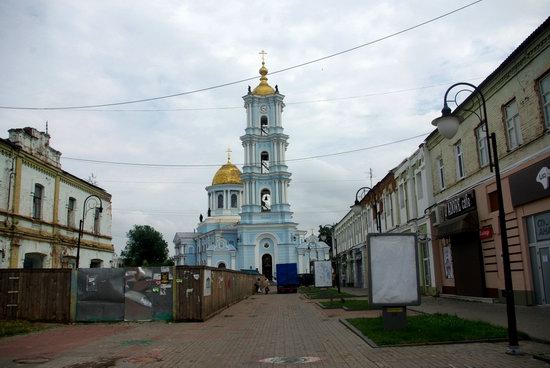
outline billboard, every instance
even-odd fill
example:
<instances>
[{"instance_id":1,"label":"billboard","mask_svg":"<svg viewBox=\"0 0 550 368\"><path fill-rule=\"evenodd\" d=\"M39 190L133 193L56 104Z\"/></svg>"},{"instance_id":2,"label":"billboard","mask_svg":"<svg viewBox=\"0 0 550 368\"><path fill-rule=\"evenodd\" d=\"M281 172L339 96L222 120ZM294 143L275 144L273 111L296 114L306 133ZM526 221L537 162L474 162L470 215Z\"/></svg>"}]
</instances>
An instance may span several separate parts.
<instances>
[{"instance_id":1,"label":"billboard","mask_svg":"<svg viewBox=\"0 0 550 368\"><path fill-rule=\"evenodd\" d=\"M314 261L314 265L315 287L332 287L332 266L331 261Z\"/></svg>"},{"instance_id":2,"label":"billboard","mask_svg":"<svg viewBox=\"0 0 550 368\"><path fill-rule=\"evenodd\" d=\"M417 238L415 233L397 233L395 234L369 234L367 238L369 273L369 302L375 306L397 306L420 305L420 296L417 249Z\"/></svg>"}]
</instances>

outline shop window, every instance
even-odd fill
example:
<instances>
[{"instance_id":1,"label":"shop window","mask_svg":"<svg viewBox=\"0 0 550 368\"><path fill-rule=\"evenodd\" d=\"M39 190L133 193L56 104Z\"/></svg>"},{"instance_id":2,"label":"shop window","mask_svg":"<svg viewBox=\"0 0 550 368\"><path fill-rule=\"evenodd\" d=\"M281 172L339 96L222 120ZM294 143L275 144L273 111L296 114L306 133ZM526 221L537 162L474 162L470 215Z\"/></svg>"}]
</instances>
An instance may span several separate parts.
<instances>
[{"instance_id":1,"label":"shop window","mask_svg":"<svg viewBox=\"0 0 550 368\"><path fill-rule=\"evenodd\" d=\"M491 212L494 212L499 210L498 196L496 191L495 191L488 194L489 203L489 207Z\"/></svg>"},{"instance_id":2,"label":"shop window","mask_svg":"<svg viewBox=\"0 0 550 368\"><path fill-rule=\"evenodd\" d=\"M507 139L509 149L512 150L516 148L523 143L522 140L519 113L517 104L515 100L514 100L504 107L506 125Z\"/></svg>"},{"instance_id":3,"label":"shop window","mask_svg":"<svg viewBox=\"0 0 550 368\"><path fill-rule=\"evenodd\" d=\"M539 84L542 103L544 114L544 119L546 128L550 129L550 74L548 74L542 79L541 79Z\"/></svg>"},{"instance_id":4,"label":"shop window","mask_svg":"<svg viewBox=\"0 0 550 368\"><path fill-rule=\"evenodd\" d=\"M33 196L33 210L32 215L33 219L41 219L42 215L42 207L43 201L44 187L40 184L35 184Z\"/></svg>"}]
</instances>

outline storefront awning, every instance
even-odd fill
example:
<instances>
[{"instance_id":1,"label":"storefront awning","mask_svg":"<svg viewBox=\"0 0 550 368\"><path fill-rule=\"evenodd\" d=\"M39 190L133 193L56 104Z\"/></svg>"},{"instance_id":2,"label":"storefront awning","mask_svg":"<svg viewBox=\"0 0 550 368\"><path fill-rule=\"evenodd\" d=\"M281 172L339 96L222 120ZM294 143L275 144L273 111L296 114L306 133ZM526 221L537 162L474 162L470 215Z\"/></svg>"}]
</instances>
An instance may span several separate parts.
<instances>
[{"instance_id":1,"label":"storefront awning","mask_svg":"<svg viewBox=\"0 0 550 368\"><path fill-rule=\"evenodd\" d=\"M467 232L477 232L479 229L479 225L476 212L469 212L443 222L437 226L437 238L443 238L455 234Z\"/></svg>"}]
</instances>

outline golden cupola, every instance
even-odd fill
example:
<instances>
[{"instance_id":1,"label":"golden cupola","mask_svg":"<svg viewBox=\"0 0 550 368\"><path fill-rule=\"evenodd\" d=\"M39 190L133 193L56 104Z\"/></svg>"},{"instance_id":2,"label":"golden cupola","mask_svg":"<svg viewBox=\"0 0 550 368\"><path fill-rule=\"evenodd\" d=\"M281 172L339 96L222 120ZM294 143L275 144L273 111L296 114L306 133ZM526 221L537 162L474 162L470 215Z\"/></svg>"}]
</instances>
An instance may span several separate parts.
<instances>
[{"instance_id":1,"label":"golden cupola","mask_svg":"<svg viewBox=\"0 0 550 368\"><path fill-rule=\"evenodd\" d=\"M263 61L262 60L262 65L260 69L259 68L259 73L261 76L259 85L255 87L251 94L261 96L271 95L275 93L275 90L269 85L267 81L269 79L265 76L268 74L268 70L265 66L265 62Z\"/></svg>"},{"instance_id":2,"label":"golden cupola","mask_svg":"<svg viewBox=\"0 0 550 368\"><path fill-rule=\"evenodd\" d=\"M214 176L212 181L212 185L231 184L242 184L241 177L241 172L238 167L231 163L229 156L228 161L218 170Z\"/></svg>"}]
</instances>

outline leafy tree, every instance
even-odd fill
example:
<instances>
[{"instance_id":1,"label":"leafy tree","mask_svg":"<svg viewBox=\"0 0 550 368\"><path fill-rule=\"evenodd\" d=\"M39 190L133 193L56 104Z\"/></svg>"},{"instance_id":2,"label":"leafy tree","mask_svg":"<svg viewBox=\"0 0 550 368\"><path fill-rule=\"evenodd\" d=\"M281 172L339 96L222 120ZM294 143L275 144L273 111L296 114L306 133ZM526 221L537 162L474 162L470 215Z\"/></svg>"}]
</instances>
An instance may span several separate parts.
<instances>
[{"instance_id":1,"label":"leafy tree","mask_svg":"<svg viewBox=\"0 0 550 368\"><path fill-rule=\"evenodd\" d=\"M329 247L331 252L332 252L332 228L328 226L323 226L319 225L319 235L318 239L325 242ZM321 237L324 235L327 238L323 241Z\"/></svg>"},{"instance_id":2,"label":"leafy tree","mask_svg":"<svg viewBox=\"0 0 550 368\"><path fill-rule=\"evenodd\" d=\"M168 265L169 261L168 254L169 254L167 242L163 238L162 234L149 225L135 225L132 229L128 231L127 235L128 239L125 249L121 253L125 266L135 267L136 266L155 266Z\"/></svg>"}]
</instances>

